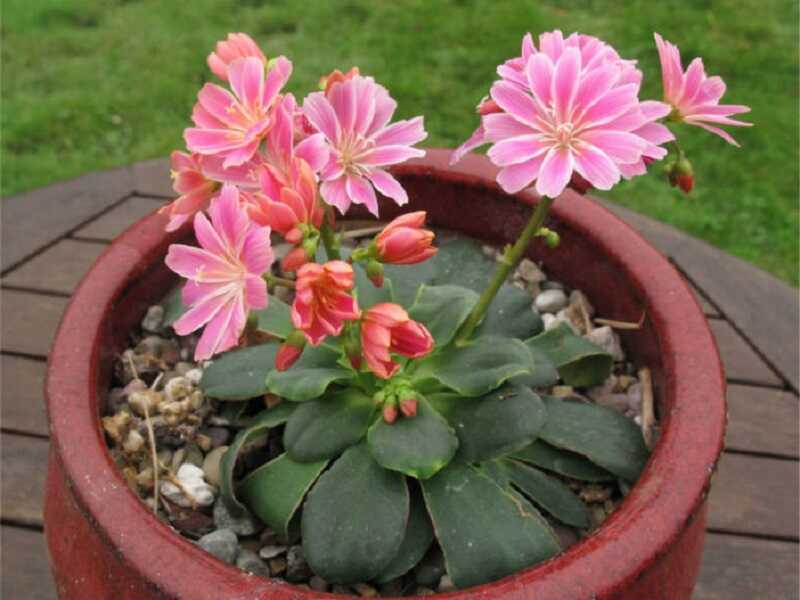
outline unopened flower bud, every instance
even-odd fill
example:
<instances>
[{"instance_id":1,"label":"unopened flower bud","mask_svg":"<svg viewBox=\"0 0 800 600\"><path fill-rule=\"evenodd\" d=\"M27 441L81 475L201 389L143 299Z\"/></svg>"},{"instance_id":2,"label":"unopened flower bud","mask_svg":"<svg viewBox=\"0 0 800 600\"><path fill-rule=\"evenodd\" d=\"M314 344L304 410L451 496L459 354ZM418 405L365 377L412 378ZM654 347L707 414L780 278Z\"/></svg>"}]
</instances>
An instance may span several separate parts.
<instances>
[{"instance_id":1,"label":"unopened flower bud","mask_svg":"<svg viewBox=\"0 0 800 600\"><path fill-rule=\"evenodd\" d=\"M678 187L686 194L690 193L694 186L694 175L692 166L689 160L682 156L674 162L666 167L666 171L669 182L672 187Z\"/></svg>"},{"instance_id":2,"label":"unopened flower bud","mask_svg":"<svg viewBox=\"0 0 800 600\"><path fill-rule=\"evenodd\" d=\"M545 241L550 248L556 248L560 243L560 237L558 233L549 229L545 237Z\"/></svg>"},{"instance_id":3,"label":"unopened flower bud","mask_svg":"<svg viewBox=\"0 0 800 600\"><path fill-rule=\"evenodd\" d=\"M476 108L476 111L480 116L496 113L502 112L502 110L498 104L494 100L487 96L483 98Z\"/></svg>"},{"instance_id":4,"label":"unopened flower bud","mask_svg":"<svg viewBox=\"0 0 800 600\"><path fill-rule=\"evenodd\" d=\"M434 237L434 233L423 228L426 216L424 210L402 215L391 222L377 235L374 242L376 254L380 262L390 264L414 264L422 262L436 254L437 250L432 244Z\"/></svg>"},{"instance_id":5,"label":"unopened flower bud","mask_svg":"<svg viewBox=\"0 0 800 600\"><path fill-rule=\"evenodd\" d=\"M404 416L409 418L417 415L418 402L416 398L412 398L410 399L402 400L400 403L400 410Z\"/></svg>"},{"instance_id":6,"label":"unopened flower bud","mask_svg":"<svg viewBox=\"0 0 800 600\"><path fill-rule=\"evenodd\" d=\"M294 330L289 335L279 349L276 355L275 362L275 366L278 371L284 371L288 369L298 360L302 353L306 343L305 335L300 330Z\"/></svg>"},{"instance_id":7,"label":"unopened flower bud","mask_svg":"<svg viewBox=\"0 0 800 600\"><path fill-rule=\"evenodd\" d=\"M281 269L285 272L291 272L295 271L308 262L308 255L306 251L302 246L298 246L289 251L283 259L281 263Z\"/></svg>"},{"instance_id":8,"label":"unopened flower bud","mask_svg":"<svg viewBox=\"0 0 800 600\"><path fill-rule=\"evenodd\" d=\"M299 244L303 239L304 236L302 231L299 228L295 227L288 231L285 235L285 240L289 243L295 245Z\"/></svg>"},{"instance_id":9,"label":"unopened flower bud","mask_svg":"<svg viewBox=\"0 0 800 600\"><path fill-rule=\"evenodd\" d=\"M398 416L398 410L396 405L392 404L385 404L382 413L383 418L386 423L391 424L395 422Z\"/></svg>"},{"instance_id":10,"label":"unopened flower bud","mask_svg":"<svg viewBox=\"0 0 800 600\"><path fill-rule=\"evenodd\" d=\"M384 278L384 270L383 265L375 260L370 260L367 265L366 272L367 276L373 284L374 286L379 288L383 286Z\"/></svg>"}]
</instances>

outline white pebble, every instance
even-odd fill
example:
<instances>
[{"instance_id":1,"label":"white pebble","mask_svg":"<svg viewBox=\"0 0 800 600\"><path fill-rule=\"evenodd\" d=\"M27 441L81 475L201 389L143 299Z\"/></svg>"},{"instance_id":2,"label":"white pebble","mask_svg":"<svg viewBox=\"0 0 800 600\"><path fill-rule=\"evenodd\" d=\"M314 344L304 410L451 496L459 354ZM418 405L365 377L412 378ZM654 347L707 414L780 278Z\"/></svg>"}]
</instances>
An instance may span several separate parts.
<instances>
[{"instance_id":1,"label":"white pebble","mask_svg":"<svg viewBox=\"0 0 800 600\"><path fill-rule=\"evenodd\" d=\"M203 375L203 371L198 368L194 368L185 373L185 376L188 381L194 385L199 385L201 379Z\"/></svg>"},{"instance_id":2,"label":"white pebble","mask_svg":"<svg viewBox=\"0 0 800 600\"><path fill-rule=\"evenodd\" d=\"M620 361L624 360L624 356L618 336L610 326L604 326L595 329L585 335L586 339L601 347L604 351L611 355L615 361Z\"/></svg>"},{"instance_id":3,"label":"white pebble","mask_svg":"<svg viewBox=\"0 0 800 600\"><path fill-rule=\"evenodd\" d=\"M149 332L156 333L160 331L163 324L164 312L164 308L158 305L150 306L146 314L141 323L142 329Z\"/></svg>"},{"instance_id":4,"label":"white pebble","mask_svg":"<svg viewBox=\"0 0 800 600\"><path fill-rule=\"evenodd\" d=\"M164 387L164 392L167 402L175 402L181 400L190 394L193 390L193 385L187 377L178 376L169 380Z\"/></svg>"},{"instance_id":5,"label":"white pebble","mask_svg":"<svg viewBox=\"0 0 800 600\"><path fill-rule=\"evenodd\" d=\"M536 298L535 305L538 311L542 313L556 313L567 306L567 296L562 290L556 289L543 290Z\"/></svg>"},{"instance_id":6,"label":"white pebble","mask_svg":"<svg viewBox=\"0 0 800 600\"><path fill-rule=\"evenodd\" d=\"M178 470L177 477L183 487L183 489L169 481L162 482L160 489L165 497L179 506L188 507L192 505L192 499L197 506L209 506L213 504L215 499L215 490L203 479L203 470L189 463L184 463ZM186 498L187 493L191 498Z\"/></svg>"}]
</instances>

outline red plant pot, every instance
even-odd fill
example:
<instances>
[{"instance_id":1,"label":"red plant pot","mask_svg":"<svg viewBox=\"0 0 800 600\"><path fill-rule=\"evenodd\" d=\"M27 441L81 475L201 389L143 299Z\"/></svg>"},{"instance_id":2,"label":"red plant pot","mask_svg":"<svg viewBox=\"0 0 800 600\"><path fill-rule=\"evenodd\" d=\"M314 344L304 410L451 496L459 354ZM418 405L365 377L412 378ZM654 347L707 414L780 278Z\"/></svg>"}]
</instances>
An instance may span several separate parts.
<instances>
[{"instance_id":1,"label":"red plant pot","mask_svg":"<svg viewBox=\"0 0 800 600\"><path fill-rule=\"evenodd\" d=\"M528 253L561 281L584 291L604 317L633 322L646 315L642 329L622 332L623 341L636 363L651 367L663 433L643 474L621 506L596 532L557 557L493 583L441 595L448 599L689 599L700 565L709 482L722 448L725 421L724 380L715 343L696 300L671 264L631 229L593 200L567 192L554 204L550 226L560 233L562 245L554 251L537 241ZM310 599L330 596L251 576L210 556L163 524L128 488L108 453L99 418L110 379L113 356L125 347L128 333L175 279L162 263L168 244L191 236L188 226L173 234L164 234L164 218L153 213L130 228L108 247L78 287L62 320L50 357L46 390L52 436L45 503L46 534L60 598L164 599ZM513 240L526 221L536 196L527 192L510 198L494 182L495 169L482 157L470 156L457 167L447 167L447 151L431 150L426 158L405 164L394 171L409 192L410 204L402 210L427 210L431 224L452 228L490 243L501 244ZM388 201L382 207L384 217L393 217L401 211Z\"/></svg>"}]
</instances>

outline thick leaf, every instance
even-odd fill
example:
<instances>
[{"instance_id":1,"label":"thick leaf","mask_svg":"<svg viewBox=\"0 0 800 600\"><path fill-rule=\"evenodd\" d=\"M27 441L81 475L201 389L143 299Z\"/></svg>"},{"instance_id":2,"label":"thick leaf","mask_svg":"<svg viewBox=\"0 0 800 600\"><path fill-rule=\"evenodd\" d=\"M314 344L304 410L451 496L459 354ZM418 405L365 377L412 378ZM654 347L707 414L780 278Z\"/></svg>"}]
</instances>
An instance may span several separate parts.
<instances>
[{"instance_id":1,"label":"thick leaf","mask_svg":"<svg viewBox=\"0 0 800 600\"><path fill-rule=\"evenodd\" d=\"M511 457L550 471L576 480L592 482L610 481L615 479L614 475L596 465L581 455L552 446L540 440L536 440L530 445L512 454Z\"/></svg>"},{"instance_id":2,"label":"thick leaf","mask_svg":"<svg viewBox=\"0 0 800 600\"><path fill-rule=\"evenodd\" d=\"M181 292L183 286L178 286L168 294L161 303L162 308L164 309L163 324L165 327L170 326L182 316L188 309L182 302L182 297Z\"/></svg>"},{"instance_id":3,"label":"thick leaf","mask_svg":"<svg viewBox=\"0 0 800 600\"><path fill-rule=\"evenodd\" d=\"M533 337L525 342L530 348L539 350L547 355L556 366L561 377L566 385L579 386L589 386L601 383L607 379L613 366L613 358L598 346L575 334L568 325L562 324L557 327Z\"/></svg>"},{"instance_id":4,"label":"thick leaf","mask_svg":"<svg viewBox=\"0 0 800 600\"><path fill-rule=\"evenodd\" d=\"M433 283L437 271L433 258L422 263L410 265L384 265L384 276L391 280L391 289L393 301L407 308L412 306L422 285L428 285Z\"/></svg>"},{"instance_id":5,"label":"thick leaf","mask_svg":"<svg viewBox=\"0 0 800 600\"><path fill-rule=\"evenodd\" d=\"M490 305L482 323L476 332L476 336L482 336L486 335L502 337L512 337L525 340L543 331L543 320L532 304L532 297L528 292L513 285L504 284Z\"/></svg>"},{"instance_id":6,"label":"thick leaf","mask_svg":"<svg viewBox=\"0 0 800 600\"><path fill-rule=\"evenodd\" d=\"M204 394L210 397L231 401L236 400L248 400L263 395L268 391L264 381L273 370L278 344L274 343L268 343L230 351L223 354L214 360L210 366L204 371L200 384Z\"/></svg>"},{"instance_id":7,"label":"thick leaf","mask_svg":"<svg viewBox=\"0 0 800 600\"><path fill-rule=\"evenodd\" d=\"M375 407L372 399L356 389L349 388L300 405L290 418L284 431L283 442L288 454L295 460L302 462L310 462L334 457L359 442L368 429Z\"/></svg>"},{"instance_id":8,"label":"thick leaf","mask_svg":"<svg viewBox=\"0 0 800 600\"><path fill-rule=\"evenodd\" d=\"M540 397L527 387L512 385L507 385L481 398L464 398L452 399L445 405L440 404L444 415L457 433L459 441L459 451L458 458L466 462L477 462L493 459L523 448L531 443L537 436L544 425L546 417L545 407Z\"/></svg>"},{"instance_id":9,"label":"thick leaf","mask_svg":"<svg viewBox=\"0 0 800 600\"><path fill-rule=\"evenodd\" d=\"M511 481L517 488L537 505L565 524L578 528L587 529L590 524L589 513L584 503L566 486L558 480L534 468L512 460L504 461Z\"/></svg>"},{"instance_id":10,"label":"thick leaf","mask_svg":"<svg viewBox=\"0 0 800 600\"><path fill-rule=\"evenodd\" d=\"M319 480L310 493L303 509L302 530L304 554L313 571L330 583L353 583L371 580L383 572L398 553L404 538L409 515L409 494L402 474L384 469L373 460L365 442L347 450Z\"/></svg>"},{"instance_id":11,"label":"thick leaf","mask_svg":"<svg viewBox=\"0 0 800 600\"><path fill-rule=\"evenodd\" d=\"M242 481L239 487L239 493L251 509L263 522L267 524L284 540L290 540L289 524L307 492L327 464L327 460L313 463L299 463L292 460L284 453L276 458L255 470Z\"/></svg>"},{"instance_id":12,"label":"thick leaf","mask_svg":"<svg viewBox=\"0 0 800 600\"><path fill-rule=\"evenodd\" d=\"M291 307L281 300L274 296L269 295L268 305L265 309L254 311L258 319L258 329L259 329L282 339L286 338L294 328L291 319Z\"/></svg>"},{"instance_id":13,"label":"thick leaf","mask_svg":"<svg viewBox=\"0 0 800 600\"><path fill-rule=\"evenodd\" d=\"M357 301L360 309L365 310L377 304L392 301L392 282L386 277L382 287L377 289L367 276L363 266L357 264L353 266Z\"/></svg>"},{"instance_id":14,"label":"thick leaf","mask_svg":"<svg viewBox=\"0 0 800 600\"><path fill-rule=\"evenodd\" d=\"M549 357L543 352L537 348L532 347L528 345L531 360L530 369L530 373L521 375L514 378L511 381L520 385L537 388L550 386L558 382L560 376L555 366Z\"/></svg>"},{"instance_id":15,"label":"thick leaf","mask_svg":"<svg viewBox=\"0 0 800 600\"><path fill-rule=\"evenodd\" d=\"M479 297L477 293L466 288L449 285L423 286L420 290L413 306L409 312L411 318L424 324L432 334L437 347L443 347L452 340L457 330L467 317L477 302Z\"/></svg>"},{"instance_id":16,"label":"thick leaf","mask_svg":"<svg viewBox=\"0 0 800 600\"><path fill-rule=\"evenodd\" d=\"M229 510L235 514L241 514L246 512L246 507L238 501L235 494L234 473L236 462L240 453L244 447L262 437L266 436L269 429L285 423L297 405L287 402L283 402L270 409L263 411L253 418L247 428L240 431L223 455L220 464L220 487L221 495Z\"/></svg>"},{"instance_id":17,"label":"thick leaf","mask_svg":"<svg viewBox=\"0 0 800 600\"><path fill-rule=\"evenodd\" d=\"M532 364L531 355L524 343L518 340L509 338L496 338L487 336L460 347L452 347L421 362L418 368L413 374L414 380L421 381L432 378L464 396L471 397L484 395L497 388L512 377L531 374Z\"/></svg>"},{"instance_id":18,"label":"thick leaf","mask_svg":"<svg viewBox=\"0 0 800 600\"><path fill-rule=\"evenodd\" d=\"M342 382L352 377L352 372L342 367L338 362L340 356L338 352L322 345L317 347L307 347L297 362L288 370L281 372L274 370L270 372L266 380L266 386L272 393L290 400L300 402L320 397L333 382Z\"/></svg>"},{"instance_id":19,"label":"thick leaf","mask_svg":"<svg viewBox=\"0 0 800 600\"><path fill-rule=\"evenodd\" d=\"M433 282L437 285L449 284L468 288L479 293L483 291L497 266L496 260L484 254L479 243L471 239L457 239L441 245L438 252L430 261L436 268L436 274Z\"/></svg>"},{"instance_id":20,"label":"thick leaf","mask_svg":"<svg viewBox=\"0 0 800 600\"><path fill-rule=\"evenodd\" d=\"M581 454L596 464L625 480L632 482L637 479L648 458L648 452L641 431L634 422L613 409L589 403L564 400L548 396L545 400L548 418L540 434L540 438L551 445Z\"/></svg>"},{"instance_id":21,"label":"thick leaf","mask_svg":"<svg viewBox=\"0 0 800 600\"><path fill-rule=\"evenodd\" d=\"M423 479L429 478L446 465L453 457L458 446L458 439L446 420L425 401L418 401L418 414L412 418L401 418L389 425L382 419L377 420L368 432L368 444L374 459L385 468L401 472L416 478Z\"/></svg>"},{"instance_id":22,"label":"thick leaf","mask_svg":"<svg viewBox=\"0 0 800 600\"><path fill-rule=\"evenodd\" d=\"M421 482L427 507L432 518L436 534L445 556L448 572L457 587L466 587L492 581L511 574L550 557L559 551L559 545L548 525L535 508L519 496L505 491L486 475L475 468L458 462L453 462L431 479Z\"/></svg>"},{"instance_id":23,"label":"thick leaf","mask_svg":"<svg viewBox=\"0 0 800 600\"><path fill-rule=\"evenodd\" d=\"M402 543L396 555L375 580L381 584L403 575L415 566L425 555L433 540L434 536L433 528L420 493L411 493L411 500L409 517Z\"/></svg>"}]
</instances>

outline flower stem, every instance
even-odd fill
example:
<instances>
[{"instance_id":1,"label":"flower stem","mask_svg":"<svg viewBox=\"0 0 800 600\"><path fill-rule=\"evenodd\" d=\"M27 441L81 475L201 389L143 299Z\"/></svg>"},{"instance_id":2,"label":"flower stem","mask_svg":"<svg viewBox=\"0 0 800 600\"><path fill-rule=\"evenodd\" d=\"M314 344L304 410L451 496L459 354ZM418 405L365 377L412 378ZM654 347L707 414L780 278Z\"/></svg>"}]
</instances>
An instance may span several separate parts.
<instances>
[{"instance_id":1,"label":"flower stem","mask_svg":"<svg viewBox=\"0 0 800 600\"><path fill-rule=\"evenodd\" d=\"M266 272L263 276L264 280L267 282L268 286L281 286L289 288L295 288L295 282L292 280L276 276Z\"/></svg>"},{"instance_id":2,"label":"flower stem","mask_svg":"<svg viewBox=\"0 0 800 600\"><path fill-rule=\"evenodd\" d=\"M476 305L460 329L456 339L456 345L463 345L467 342L477 326L482 320L492 301L509 275L517 266L521 260L531 240L543 224L553 200L547 196L542 196L527 224L514 245L506 248L488 285L482 293Z\"/></svg>"},{"instance_id":3,"label":"flower stem","mask_svg":"<svg viewBox=\"0 0 800 600\"><path fill-rule=\"evenodd\" d=\"M341 256L339 250L339 243L333 230L331 225L334 221L334 210L332 206L326 204L325 209L325 216L320 230L322 239L326 252L328 260L340 260Z\"/></svg>"}]
</instances>

